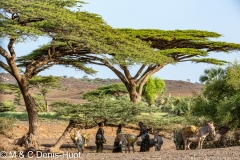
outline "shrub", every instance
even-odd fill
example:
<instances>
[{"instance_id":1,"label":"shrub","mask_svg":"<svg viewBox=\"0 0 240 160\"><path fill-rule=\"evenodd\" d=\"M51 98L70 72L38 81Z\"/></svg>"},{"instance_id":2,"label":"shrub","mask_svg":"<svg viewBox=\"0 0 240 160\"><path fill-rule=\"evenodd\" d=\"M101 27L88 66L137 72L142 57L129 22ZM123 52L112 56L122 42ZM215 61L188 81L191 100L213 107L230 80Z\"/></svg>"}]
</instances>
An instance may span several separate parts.
<instances>
[{"instance_id":1,"label":"shrub","mask_svg":"<svg viewBox=\"0 0 240 160\"><path fill-rule=\"evenodd\" d=\"M7 133L5 132L11 131L13 129L14 125L15 124L17 119L12 116L9 116L5 117L0 117L0 133L5 134Z\"/></svg>"},{"instance_id":2,"label":"shrub","mask_svg":"<svg viewBox=\"0 0 240 160\"><path fill-rule=\"evenodd\" d=\"M12 101L8 100L9 101L1 102L0 103L0 112L13 111L17 108L16 107L13 103Z\"/></svg>"},{"instance_id":3,"label":"shrub","mask_svg":"<svg viewBox=\"0 0 240 160\"><path fill-rule=\"evenodd\" d=\"M191 111L192 101L192 99L191 98L181 97L167 97L163 104L161 104L161 111L166 112L172 114L174 114L178 116L184 116L186 113Z\"/></svg>"},{"instance_id":4,"label":"shrub","mask_svg":"<svg viewBox=\"0 0 240 160\"><path fill-rule=\"evenodd\" d=\"M111 97L104 96L104 97L99 98L101 99L96 98L92 101L90 103L80 104L72 104L68 102L56 102L52 104L51 105L56 108L55 111L58 116L66 116L71 119L78 121L85 125L85 128L96 126L96 125L95 121L100 122L98 121L107 120L109 125L116 125L120 123L124 123L126 124L132 121L132 119L138 115L139 115L142 110L142 105L140 104L136 104L128 100L125 99L128 97L118 97L118 99Z\"/></svg>"}]
</instances>

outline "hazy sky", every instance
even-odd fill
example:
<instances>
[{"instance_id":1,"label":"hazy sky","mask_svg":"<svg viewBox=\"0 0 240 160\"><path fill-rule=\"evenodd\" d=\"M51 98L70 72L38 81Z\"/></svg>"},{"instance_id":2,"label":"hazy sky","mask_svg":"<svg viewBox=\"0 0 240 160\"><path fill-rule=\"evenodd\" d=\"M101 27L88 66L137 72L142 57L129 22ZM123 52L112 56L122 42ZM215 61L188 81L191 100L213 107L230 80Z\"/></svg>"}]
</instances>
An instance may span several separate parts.
<instances>
[{"instance_id":1,"label":"hazy sky","mask_svg":"<svg viewBox=\"0 0 240 160\"><path fill-rule=\"evenodd\" d=\"M169 30L182 29L180 30L191 29L204 30L216 32L222 34L222 37L218 40L230 42L240 43L240 0L147 0L84 0L90 4L85 4L81 10L99 14L111 26L115 28L154 29ZM168 65L154 75L163 79L176 80L185 80L190 79L191 82L198 82L199 76L203 74L203 70L212 66L213 65L201 64L196 64L188 62L184 62L176 65ZM83 72L78 72L73 69L56 66L41 73L41 75L72 76L80 78L85 75ZM93 65L92 68L96 69L99 73L95 76L87 76L90 78L118 78L110 69ZM40 39L37 43L25 44L19 44L14 48L23 55L30 52L45 41L44 39ZM230 54L220 53L213 53L209 56L233 62L235 59L240 61L240 55L238 51ZM132 73L137 72L135 67L132 68Z\"/></svg>"}]
</instances>

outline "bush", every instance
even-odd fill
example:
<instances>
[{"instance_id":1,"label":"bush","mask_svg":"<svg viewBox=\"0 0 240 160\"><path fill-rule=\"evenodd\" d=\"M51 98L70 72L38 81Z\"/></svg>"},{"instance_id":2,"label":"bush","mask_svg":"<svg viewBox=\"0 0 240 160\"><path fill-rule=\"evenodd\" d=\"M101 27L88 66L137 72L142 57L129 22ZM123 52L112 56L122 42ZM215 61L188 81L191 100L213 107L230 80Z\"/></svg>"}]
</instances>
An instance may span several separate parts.
<instances>
[{"instance_id":1,"label":"bush","mask_svg":"<svg viewBox=\"0 0 240 160\"><path fill-rule=\"evenodd\" d=\"M56 107L55 111L58 116L66 116L71 119L78 121L85 125L85 128L96 126L95 120L97 122L105 120L107 120L109 125L116 125L120 123L124 123L126 124L132 121L132 119L138 115L142 112L142 104L136 104L128 100L125 99L128 97L118 97L118 99L111 97L109 97L105 96L100 99L96 98L92 101L90 103L82 104L71 104L68 102L56 102L50 105Z\"/></svg>"},{"instance_id":2,"label":"bush","mask_svg":"<svg viewBox=\"0 0 240 160\"><path fill-rule=\"evenodd\" d=\"M0 117L0 133L5 134L7 133L5 132L11 131L13 129L14 125L15 124L17 119L12 116L9 116L5 117Z\"/></svg>"},{"instance_id":3,"label":"bush","mask_svg":"<svg viewBox=\"0 0 240 160\"><path fill-rule=\"evenodd\" d=\"M3 102L0 102L0 112L13 111L17 108L16 107L13 103L12 101L7 101Z\"/></svg>"},{"instance_id":4,"label":"bush","mask_svg":"<svg viewBox=\"0 0 240 160\"><path fill-rule=\"evenodd\" d=\"M191 111L192 101L192 99L190 98L180 97L174 98L176 97L168 97L168 99L167 97L165 101L161 106L161 111L165 112L179 116L183 116L187 113Z\"/></svg>"}]
</instances>

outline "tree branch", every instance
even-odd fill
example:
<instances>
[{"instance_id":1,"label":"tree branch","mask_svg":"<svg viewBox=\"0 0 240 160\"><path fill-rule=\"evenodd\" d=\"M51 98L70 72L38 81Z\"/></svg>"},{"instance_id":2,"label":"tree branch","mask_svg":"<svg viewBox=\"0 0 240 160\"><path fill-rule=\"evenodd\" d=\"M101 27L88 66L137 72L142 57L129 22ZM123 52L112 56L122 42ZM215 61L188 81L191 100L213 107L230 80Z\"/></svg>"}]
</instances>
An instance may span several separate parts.
<instances>
[{"instance_id":1,"label":"tree branch","mask_svg":"<svg viewBox=\"0 0 240 160\"><path fill-rule=\"evenodd\" d=\"M37 22L42 21L45 19L43 18L28 18L27 20L23 21L19 21L19 24L24 25L24 26L28 23ZM19 17L19 19L20 19L20 18Z\"/></svg>"},{"instance_id":2,"label":"tree branch","mask_svg":"<svg viewBox=\"0 0 240 160\"><path fill-rule=\"evenodd\" d=\"M8 49L11 55L12 60L14 60L15 62L16 57L15 50L14 52L13 45L15 41L15 39L11 38L8 45Z\"/></svg>"},{"instance_id":3,"label":"tree branch","mask_svg":"<svg viewBox=\"0 0 240 160\"><path fill-rule=\"evenodd\" d=\"M120 68L124 71L126 78L130 81L132 78L130 73L127 67L128 66L122 65L120 65Z\"/></svg>"},{"instance_id":4,"label":"tree branch","mask_svg":"<svg viewBox=\"0 0 240 160\"><path fill-rule=\"evenodd\" d=\"M2 68L12 75L12 72L10 67L4 63L5 62L0 61L0 67Z\"/></svg>"},{"instance_id":5,"label":"tree branch","mask_svg":"<svg viewBox=\"0 0 240 160\"><path fill-rule=\"evenodd\" d=\"M149 65L147 69L142 75L136 82L136 84L142 83L141 82L148 73L149 72L157 66L155 65Z\"/></svg>"},{"instance_id":6,"label":"tree branch","mask_svg":"<svg viewBox=\"0 0 240 160\"><path fill-rule=\"evenodd\" d=\"M40 72L46 69L51 67L55 64L58 64L55 62L53 63L52 63L46 66L42 67L39 69L35 68L37 69L35 71L34 69L30 77L28 78L31 78L36 75Z\"/></svg>"},{"instance_id":7,"label":"tree branch","mask_svg":"<svg viewBox=\"0 0 240 160\"><path fill-rule=\"evenodd\" d=\"M134 82L137 78L142 72L146 65L143 64L134 77L133 76Z\"/></svg>"},{"instance_id":8,"label":"tree branch","mask_svg":"<svg viewBox=\"0 0 240 160\"><path fill-rule=\"evenodd\" d=\"M4 58L8 59L12 58L11 57L5 49L3 49L0 45L0 53Z\"/></svg>"},{"instance_id":9,"label":"tree branch","mask_svg":"<svg viewBox=\"0 0 240 160\"><path fill-rule=\"evenodd\" d=\"M139 94L141 96L143 88L143 87L146 83L150 76L151 76L155 73L159 71L159 70L165 66L166 65L159 65L154 68L156 69L154 69L149 72L147 72L149 73L144 76L141 77L143 77L139 85L138 95Z\"/></svg>"},{"instance_id":10,"label":"tree branch","mask_svg":"<svg viewBox=\"0 0 240 160\"><path fill-rule=\"evenodd\" d=\"M195 56L198 56L196 55L188 55L186 56L182 56L180 59L180 56L176 58L173 59L178 62L179 62L184 59L191 58Z\"/></svg>"}]
</instances>

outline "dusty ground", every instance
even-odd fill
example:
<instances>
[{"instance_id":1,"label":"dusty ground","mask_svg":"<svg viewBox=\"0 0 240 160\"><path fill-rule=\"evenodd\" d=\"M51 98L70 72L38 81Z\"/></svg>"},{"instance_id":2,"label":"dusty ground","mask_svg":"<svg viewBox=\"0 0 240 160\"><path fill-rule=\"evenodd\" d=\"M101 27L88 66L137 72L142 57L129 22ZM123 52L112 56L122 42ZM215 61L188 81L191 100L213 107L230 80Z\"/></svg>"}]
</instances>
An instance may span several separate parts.
<instances>
[{"instance_id":1,"label":"dusty ground","mask_svg":"<svg viewBox=\"0 0 240 160\"><path fill-rule=\"evenodd\" d=\"M107 141L107 144L104 144L104 149L103 153L96 153L95 148L94 140L95 134L98 128L96 127L91 129L81 130L82 133L90 133L90 141L83 154L81 154L81 159L86 160L103 159L112 160L119 159L123 160L132 159L157 159L177 159L175 160L186 159L196 160L200 159L204 160L209 159L236 159L236 160L240 159L240 146L236 147L222 148L213 149L193 150L189 150L185 151L181 150L176 150L172 139L163 138L164 142L161 151L154 151L154 148L151 148L150 152L143 153L139 152L140 148L139 146L135 145L135 153L118 153L111 153L113 148L113 144L116 130L116 127L111 127L105 126L104 128ZM53 121L51 122L41 122L40 133L41 150L46 150L54 144L61 135L68 123L65 122ZM76 146L72 142L69 136L66 140L60 149L66 155L57 155L60 157L54 159L74 159L79 157L76 154L77 150ZM11 138L18 138L27 132L28 126L28 122L22 121L16 124L14 128L14 133ZM134 134L138 134L138 130L123 128L123 132L128 133ZM40 156L35 159L47 159ZM74 157L74 152L75 154L75 158ZM70 157L73 156L73 158Z\"/></svg>"}]
</instances>

